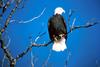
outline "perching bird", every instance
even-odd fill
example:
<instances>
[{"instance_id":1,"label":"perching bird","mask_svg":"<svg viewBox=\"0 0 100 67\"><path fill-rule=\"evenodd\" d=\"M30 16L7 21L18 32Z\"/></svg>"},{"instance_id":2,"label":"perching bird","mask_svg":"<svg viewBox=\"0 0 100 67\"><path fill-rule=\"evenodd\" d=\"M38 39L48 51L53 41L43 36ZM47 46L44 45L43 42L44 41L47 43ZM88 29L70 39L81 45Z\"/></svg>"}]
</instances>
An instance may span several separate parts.
<instances>
[{"instance_id":1,"label":"perching bird","mask_svg":"<svg viewBox=\"0 0 100 67\"><path fill-rule=\"evenodd\" d=\"M65 13L65 10L62 9L64 8L58 7L55 9L54 15L49 19L48 24L48 30L50 39L53 41L53 45L52 50L57 51L57 52L64 51L67 47L66 46L66 42L65 44L67 35L67 29L65 21L62 15L62 13Z\"/></svg>"}]
</instances>

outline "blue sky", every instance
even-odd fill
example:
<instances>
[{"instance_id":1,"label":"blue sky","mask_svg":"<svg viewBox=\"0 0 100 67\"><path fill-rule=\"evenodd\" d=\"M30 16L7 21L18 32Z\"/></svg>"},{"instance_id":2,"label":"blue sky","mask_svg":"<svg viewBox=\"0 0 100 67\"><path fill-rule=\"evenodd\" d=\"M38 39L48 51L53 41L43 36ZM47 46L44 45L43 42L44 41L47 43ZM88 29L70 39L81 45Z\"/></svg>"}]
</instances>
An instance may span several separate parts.
<instances>
[{"instance_id":1,"label":"blue sky","mask_svg":"<svg viewBox=\"0 0 100 67\"><path fill-rule=\"evenodd\" d=\"M41 33L46 32L46 34L41 37L37 42L38 43L42 43L47 42L51 39L49 39L48 30L48 20L54 13L54 9L59 6L64 8L66 12L67 13L63 14L64 17L67 25L68 15L69 8L70 9L75 10L75 12L71 18L71 23L70 21L71 25L73 20L76 16L76 20L75 25L82 25L87 24L85 23L93 18L95 18L97 22L98 21L100 20L100 1L98 0L44 0L29 0L31 1L26 0L25 3L24 7L25 8L16 10L15 14L13 15L12 20L16 20L16 22L10 23L7 29L6 37L7 36L9 36L11 40L10 44L9 49L14 57L18 54L25 50L30 43L30 38L28 37L33 36L33 41L40 31ZM99 24L97 25L96 25L87 29L81 29L73 31L72 33L68 35L68 38L66 43L68 47L69 50L70 48L71 55L69 58L68 64L67 67L97 67L98 65L100 66L100 28L100 24ZM66 50L63 52L55 52L51 50L52 46L52 44L50 44L50 45L46 47L42 47L38 48L37 47L33 47L32 52L36 59L36 63L34 60L35 67L41 67L44 63L47 59L48 61L48 62L46 66L49 67L64 67L66 59L68 59L68 54L69 56L68 50ZM23 67L23 66L27 67L31 67L31 52L27 52L29 53L27 54L16 63L16 67ZM46 8L42 16L37 19L33 20L32 22L26 23L19 23L19 21L25 21L31 19L36 16L37 16L42 12L44 8ZM0 48L0 58L2 61L3 55L2 50ZM2 20L3 24L6 17L6 16L4 16L4 19ZM5 15L8 14L9 10L5 12ZM48 58L48 56L50 56L49 59ZM22 6L21 4L19 7Z\"/></svg>"}]
</instances>

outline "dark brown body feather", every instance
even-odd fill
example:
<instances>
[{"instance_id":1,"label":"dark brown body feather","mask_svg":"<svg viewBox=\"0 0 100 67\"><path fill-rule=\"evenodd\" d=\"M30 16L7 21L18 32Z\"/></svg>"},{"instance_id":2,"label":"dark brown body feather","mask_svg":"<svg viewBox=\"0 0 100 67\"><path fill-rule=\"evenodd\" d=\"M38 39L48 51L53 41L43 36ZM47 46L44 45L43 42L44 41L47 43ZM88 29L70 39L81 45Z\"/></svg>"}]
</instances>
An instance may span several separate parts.
<instances>
[{"instance_id":1,"label":"dark brown body feather","mask_svg":"<svg viewBox=\"0 0 100 67\"><path fill-rule=\"evenodd\" d=\"M63 34L64 38L66 36L67 38L67 29L63 16L59 15L61 14L55 14L57 15L52 15L54 16L50 18L48 24L48 28L50 39L54 41L56 37L57 40L60 40L61 37L59 35Z\"/></svg>"}]
</instances>

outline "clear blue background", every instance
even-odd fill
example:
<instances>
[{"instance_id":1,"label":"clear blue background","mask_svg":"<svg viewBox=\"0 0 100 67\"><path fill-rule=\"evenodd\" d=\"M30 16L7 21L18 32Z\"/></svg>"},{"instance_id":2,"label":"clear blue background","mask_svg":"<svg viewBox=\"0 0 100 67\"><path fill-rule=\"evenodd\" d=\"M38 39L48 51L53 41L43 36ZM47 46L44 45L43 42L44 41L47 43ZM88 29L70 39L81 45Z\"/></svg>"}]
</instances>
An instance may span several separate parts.
<instances>
[{"instance_id":1,"label":"clear blue background","mask_svg":"<svg viewBox=\"0 0 100 67\"><path fill-rule=\"evenodd\" d=\"M40 38L37 43L42 43L47 42L51 39L49 39L47 24L48 24L48 20L54 13L54 9L59 6L64 8L66 12L67 13L63 14L64 17L66 21L66 25L67 24L68 18L68 10L70 9L75 10L75 12L71 18L71 24L73 20L76 16L76 20L75 25L83 25L93 18L96 18L97 21L100 21L100 0L29 0L31 1L26 0L23 9L18 9L13 16L12 19L19 21L22 20L28 20L40 14L45 7L46 9L44 13L40 18L36 19L33 21L25 24L21 24L17 22L11 23L9 24L7 29L7 33L5 33L6 37L9 36L11 40L10 44L9 49L14 57L15 57L27 48L30 44L30 36L34 40L40 31L41 33L46 32L48 32ZM100 24L99 24L97 25L96 25L87 29L79 29L74 31L70 34L66 43L68 47L68 49L70 49L71 54L68 61L67 66L68 67L96 67L100 66ZM65 63L68 58L69 54L68 55L68 50L66 50L63 52L56 52L51 50L52 48L52 44L50 44L50 45L46 47L42 47L38 48L37 47L33 47L32 51L34 56L35 56L35 67L42 67L43 63L44 64L50 54L50 57L46 66L49 67L63 67L67 64ZM17 67L31 67L31 52L28 52L25 56L17 61L16 66ZM1 25L3 25L8 13L10 12L9 9L5 12L5 13L2 20L0 22ZM3 56L3 52L0 48L0 60L2 60ZM13 4L12 2L12 5L8 8L12 8ZM5 39L6 43L9 40ZM6 66L6 62L5 60L5 64ZM21 7L22 5L18 6ZM1 67L1 63L0 66Z\"/></svg>"}]
</instances>

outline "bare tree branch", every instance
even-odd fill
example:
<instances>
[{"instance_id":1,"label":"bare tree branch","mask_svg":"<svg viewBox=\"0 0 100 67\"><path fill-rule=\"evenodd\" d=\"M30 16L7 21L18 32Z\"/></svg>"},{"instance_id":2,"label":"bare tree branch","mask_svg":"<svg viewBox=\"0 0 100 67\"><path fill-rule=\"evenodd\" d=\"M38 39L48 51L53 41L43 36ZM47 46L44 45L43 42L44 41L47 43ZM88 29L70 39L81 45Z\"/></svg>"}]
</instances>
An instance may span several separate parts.
<instances>
[{"instance_id":1,"label":"bare tree branch","mask_svg":"<svg viewBox=\"0 0 100 67\"><path fill-rule=\"evenodd\" d=\"M15 59L18 60L19 59L28 53L32 48L33 47L45 47L52 43L52 41L47 42L49 43L43 44L36 44L34 43L29 46L25 51L18 55L17 56ZM44 34L45 33L41 34L40 36ZM38 39L34 40L37 41L37 40ZM40 38L39 36L38 38Z\"/></svg>"},{"instance_id":2,"label":"bare tree branch","mask_svg":"<svg viewBox=\"0 0 100 67\"><path fill-rule=\"evenodd\" d=\"M2 67L4 67L3 64L4 66L5 57L6 59L5 54L2 60Z\"/></svg>"},{"instance_id":3,"label":"bare tree branch","mask_svg":"<svg viewBox=\"0 0 100 67\"><path fill-rule=\"evenodd\" d=\"M31 52L31 66L34 67L35 67L35 64L38 59L39 58L37 58L34 56L32 50Z\"/></svg>"},{"instance_id":4,"label":"bare tree branch","mask_svg":"<svg viewBox=\"0 0 100 67\"><path fill-rule=\"evenodd\" d=\"M10 52L5 46L5 44L3 40L2 39L2 33L5 32L6 29L9 23L12 16L18 7L18 6L21 1L22 0L18 0L16 3L15 7L12 9L9 15L6 20L4 27L0 30L0 42L1 46L0 46L3 50L5 55L6 56L10 63L10 67L14 67L15 63L16 63L16 59L13 58ZM4 8L4 12L8 6L9 6L10 2L7 2L7 4Z\"/></svg>"},{"instance_id":5,"label":"bare tree branch","mask_svg":"<svg viewBox=\"0 0 100 67\"><path fill-rule=\"evenodd\" d=\"M52 50L50 48L50 52L47 58L43 64L42 67L47 67L48 62L52 54Z\"/></svg>"},{"instance_id":6,"label":"bare tree branch","mask_svg":"<svg viewBox=\"0 0 100 67\"><path fill-rule=\"evenodd\" d=\"M77 29L84 28L88 28L97 24L99 23L97 22L92 23L88 22L86 25L78 26L73 26L69 32L66 33L68 34L73 31Z\"/></svg>"},{"instance_id":7,"label":"bare tree branch","mask_svg":"<svg viewBox=\"0 0 100 67\"><path fill-rule=\"evenodd\" d=\"M11 1L9 0L8 0L6 4L5 5L4 7L2 4L3 10L2 8L2 12L0 16L1 18L2 16L6 10L9 6ZM2 2L3 2L3 1L2 0Z\"/></svg>"},{"instance_id":8,"label":"bare tree branch","mask_svg":"<svg viewBox=\"0 0 100 67\"><path fill-rule=\"evenodd\" d=\"M21 1L22 0L18 0L16 4L15 8L12 9L11 12L6 20L4 27L1 29L1 33L3 33L7 27L9 23L12 16L18 7L18 6Z\"/></svg>"},{"instance_id":9,"label":"bare tree branch","mask_svg":"<svg viewBox=\"0 0 100 67\"><path fill-rule=\"evenodd\" d=\"M69 9L68 18L68 27L71 28L70 22L70 18L71 18L74 12L74 10Z\"/></svg>"},{"instance_id":10,"label":"bare tree branch","mask_svg":"<svg viewBox=\"0 0 100 67\"><path fill-rule=\"evenodd\" d=\"M0 39L1 47L2 48L4 52L6 57L7 57L10 62L13 58L7 48L6 48L4 43L3 40Z\"/></svg>"},{"instance_id":11,"label":"bare tree branch","mask_svg":"<svg viewBox=\"0 0 100 67\"><path fill-rule=\"evenodd\" d=\"M74 17L73 22L71 27L73 27L76 21L76 17L75 19Z\"/></svg>"},{"instance_id":12,"label":"bare tree branch","mask_svg":"<svg viewBox=\"0 0 100 67\"><path fill-rule=\"evenodd\" d=\"M18 23L27 23L31 22L36 19L42 16L46 9L45 7L42 12L37 16L32 18L32 19L25 21L21 21Z\"/></svg>"},{"instance_id":13,"label":"bare tree branch","mask_svg":"<svg viewBox=\"0 0 100 67\"><path fill-rule=\"evenodd\" d=\"M6 46L4 47L7 48L8 48L10 44L11 40L8 35L8 42ZM6 57L5 54L2 60L2 67L5 67L3 65Z\"/></svg>"},{"instance_id":14,"label":"bare tree branch","mask_svg":"<svg viewBox=\"0 0 100 67\"><path fill-rule=\"evenodd\" d=\"M34 62L33 64L34 57L32 51L31 52L31 63L32 67L34 67Z\"/></svg>"},{"instance_id":15,"label":"bare tree branch","mask_svg":"<svg viewBox=\"0 0 100 67\"><path fill-rule=\"evenodd\" d=\"M26 4L27 0L23 0L22 2L22 6L20 7L17 8L20 9L21 9L25 7L25 2Z\"/></svg>"},{"instance_id":16,"label":"bare tree branch","mask_svg":"<svg viewBox=\"0 0 100 67\"><path fill-rule=\"evenodd\" d=\"M1 47L3 50L5 54L5 55L8 59L10 63L10 67L14 67L15 64L18 59L22 57L27 53L29 53L27 52L31 50L33 46L35 47L46 46L52 42L48 42L47 44L37 44L39 45L35 44L31 44L25 51L20 54L14 59L7 48L5 46L4 42L1 37L3 32L5 32L6 29L9 23L12 16L18 7L18 6L21 1L22 0L18 0L15 6L16 7L12 9L11 12L6 20L6 21L3 28L0 30L0 39ZM25 22L29 22L33 21L33 20L38 18L44 13L45 9L44 9L41 14L36 17L35 17L32 19L28 21ZM2 12L5 12L7 6L8 7L10 3L9 1L6 7L5 6L3 10L5 10Z\"/></svg>"},{"instance_id":17,"label":"bare tree branch","mask_svg":"<svg viewBox=\"0 0 100 67\"><path fill-rule=\"evenodd\" d=\"M8 49L6 48L5 47L4 43L1 37L3 32L4 32L8 25L11 18L15 11L18 6L18 5L20 2L20 0L19 0L16 5L14 9L13 8L7 19L3 28L1 29L0 34L0 39L1 47L3 50L6 56L9 60L10 62L12 59L12 57Z\"/></svg>"},{"instance_id":18,"label":"bare tree branch","mask_svg":"<svg viewBox=\"0 0 100 67\"><path fill-rule=\"evenodd\" d=\"M22 24L27 23L34 21L36 19L40 18L44 13L46 9L45 7L39 15L32 18L28 20L20 20L22 21L18 20L10 20L10 23L16 22L20 23L24 23Z\"/></svg>"}]
</instances>

